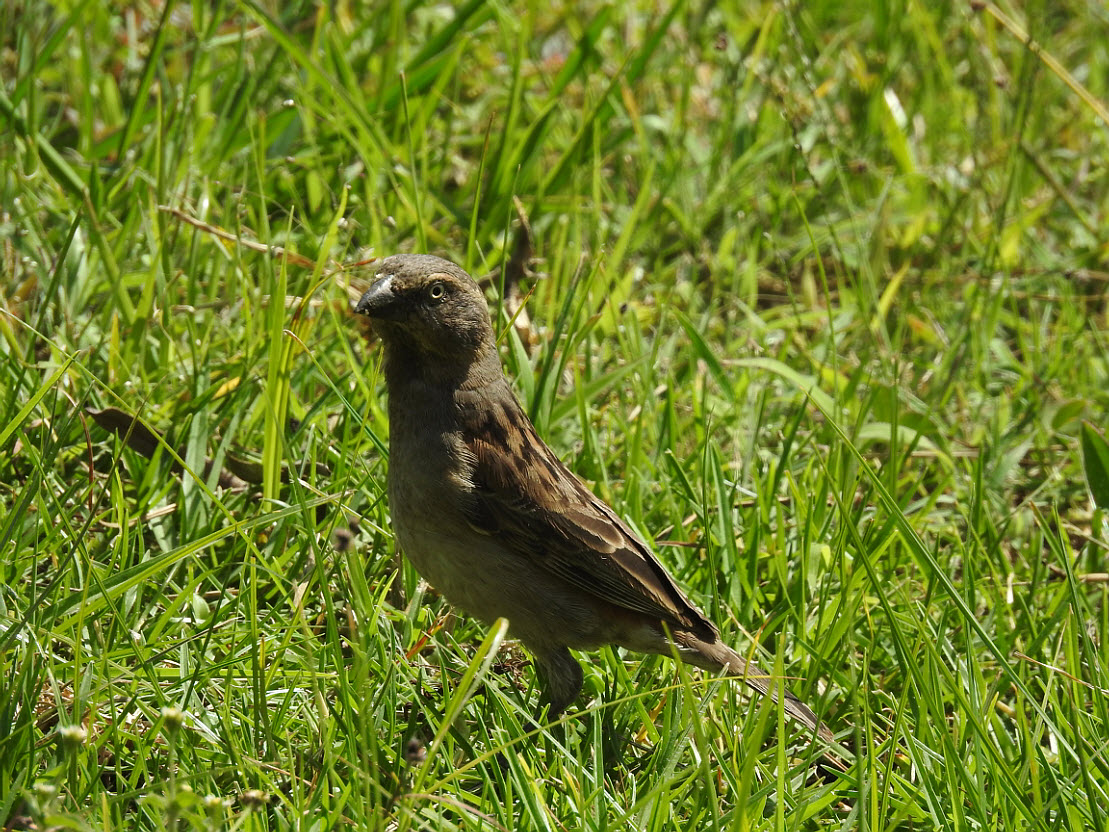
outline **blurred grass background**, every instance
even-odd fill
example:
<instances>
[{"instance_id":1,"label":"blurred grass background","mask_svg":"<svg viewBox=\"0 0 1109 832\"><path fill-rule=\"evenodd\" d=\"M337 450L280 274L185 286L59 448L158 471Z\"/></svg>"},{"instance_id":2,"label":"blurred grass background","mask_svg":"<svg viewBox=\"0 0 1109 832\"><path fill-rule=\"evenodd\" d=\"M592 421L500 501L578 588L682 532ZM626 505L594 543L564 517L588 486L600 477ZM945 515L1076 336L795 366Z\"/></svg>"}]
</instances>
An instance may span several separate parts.
<instances>
[{"instance_id":1,"label":"blurred grass background","mask_svg":"<svg viewBox=\"0 0 1109 832\"><path fill-rule=\"evenodd\" d=\"M1109 11L1101 3L936 3L561 4L20 2L0 6L0 770L0 818L8 829L1106 829L1108 805L1106 507L1091 454L1107 424ZM776 668L850 746L869 750L849 773L829 783L814 776L812 749L776 709L664 660L599 652L586 663L587 693L565 727L533 731L534 674L524 653L451 609L394 558L383 489L388 435L377 352L348 302L373 274L367 259L397 251L436 252L489 279L509 373L543 437L641 532L734 644Z\"/></svg>"}]
</instances>

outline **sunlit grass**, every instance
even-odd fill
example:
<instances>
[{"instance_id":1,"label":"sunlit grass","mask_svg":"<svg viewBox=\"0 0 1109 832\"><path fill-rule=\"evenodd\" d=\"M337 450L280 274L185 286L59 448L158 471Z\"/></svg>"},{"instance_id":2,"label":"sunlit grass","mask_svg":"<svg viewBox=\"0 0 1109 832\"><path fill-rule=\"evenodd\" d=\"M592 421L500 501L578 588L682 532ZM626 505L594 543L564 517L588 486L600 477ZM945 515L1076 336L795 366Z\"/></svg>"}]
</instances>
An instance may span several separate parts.
<instances>
[{"instance_id":1,"label":"sunlit grass","mask_svg":"<svg viewBox=\"0 0 1109 832\"><path fill-rule=\"evenodd\" d=\"M1097 7L1071 3L1023 16L996 8L849 5L505 7L471 4L11 5L0 8L0 275L0 818L9 828L728 829L1106 828L1107 528L1083 481L1079 430L1108 426L1104 122L1109 22ZM586 658L586 693L561 726L535 726L536 682L526 652L452 609L395 558L384 492L388 431L377 352L348 305L371 271L341 268L394 250L447 255L488 281L508 371L544 438L639 531L737 648L779 672L861 758L844 776L821 780L805 736L771 705L666 660L602 651ZM501 266L524 246L522 216L531 230L522 317L501 294ZM103 428L106 408L123 412L118 433Z\"/></svg>"}]
</instances>

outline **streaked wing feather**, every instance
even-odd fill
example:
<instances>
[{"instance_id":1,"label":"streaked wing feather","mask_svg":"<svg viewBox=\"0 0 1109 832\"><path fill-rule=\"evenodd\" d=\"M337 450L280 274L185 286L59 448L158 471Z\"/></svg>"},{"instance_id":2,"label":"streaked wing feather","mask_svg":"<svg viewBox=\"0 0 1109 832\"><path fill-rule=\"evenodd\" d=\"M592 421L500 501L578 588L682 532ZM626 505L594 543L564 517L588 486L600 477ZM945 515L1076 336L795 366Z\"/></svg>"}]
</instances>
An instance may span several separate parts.
<instances>
[{"instance_id":1,"label":"streaked wing feather","mask_svg":"<svg viewBox=\"0 0 1109 832\"><path fill-rule=\"evenodd\" d=\"M504 419L514 423L508 448L502 442L506 431L477 431L466 438L475 463L473 474L473 499L467 519L478 531L503 538L515 549L575 586L622 607L715 636L715 628L686 597L643 542L554 455L513 401L491 418L488 413L480 428L494 419L503 426Z\"/></svg>"}]
</instances>

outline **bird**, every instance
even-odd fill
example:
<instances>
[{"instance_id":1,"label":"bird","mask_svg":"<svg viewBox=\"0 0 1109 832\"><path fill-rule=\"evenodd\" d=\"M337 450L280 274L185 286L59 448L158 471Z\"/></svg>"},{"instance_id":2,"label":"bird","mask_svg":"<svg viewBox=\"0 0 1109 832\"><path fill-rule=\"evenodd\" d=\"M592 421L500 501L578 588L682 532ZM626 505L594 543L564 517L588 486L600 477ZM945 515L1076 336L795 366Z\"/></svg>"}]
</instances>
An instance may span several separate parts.
<instances>
[{"instance_id":1,"label":"bird","mask_svg":"<svg viewBox=\"0 0 1109 832\"><path fill-rule=\"evenodd\" d=\"M691 665L742 679L755 692L781 703L785 713L832 746L835 738L810 707L722 641L718 628L689 598L644 541L576 476L541 438L516 397L503 370L488 305L481 286L456 263L427 254L395 254L379 261L374 281L355 306L355 312L369 317L382 346L389 426L388 503L396 543L422 577L452 604L488 624L505 617L510 632L535 658L548 718L554 719L574 703L583 685L583 670L570 651L590 651L611 644L641 653L674 656Z\"/></svg>"}]
</instances>

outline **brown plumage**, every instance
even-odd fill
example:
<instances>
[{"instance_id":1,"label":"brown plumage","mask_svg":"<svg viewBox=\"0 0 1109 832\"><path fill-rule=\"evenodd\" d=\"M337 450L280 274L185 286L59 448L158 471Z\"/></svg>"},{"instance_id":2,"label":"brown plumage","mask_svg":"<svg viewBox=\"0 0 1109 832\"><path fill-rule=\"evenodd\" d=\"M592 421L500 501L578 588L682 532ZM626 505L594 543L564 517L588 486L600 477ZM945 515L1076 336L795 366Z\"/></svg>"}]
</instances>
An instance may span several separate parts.
<instances>
[{"instance_id":1,"label":"brown plumage","mask_svg":"<svg viewBox=\"0 0 1109 832\"><path fill-rule=\"evenodd\" d=\"M505 616L512 634L533 652L544 680L550 716L563 712L581 692L582 671L570 652L614 644L641 652L680 656L684 661L717 672L726 669L759 693L778 699L778 684L719 640L717 628L684 594L645 543L576 477L538 436L503 375L487 304L480 288L463 270L448 261L425 255L395 255L380 262L377 279L355 308L372 319L383 344L390 424L389 500L396 540L418 571L453 603L488 623ZM833 737L805 704L784 690L781 701L787 713L831 743Z\"/></svg>"}]
</instances>

